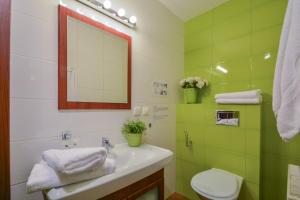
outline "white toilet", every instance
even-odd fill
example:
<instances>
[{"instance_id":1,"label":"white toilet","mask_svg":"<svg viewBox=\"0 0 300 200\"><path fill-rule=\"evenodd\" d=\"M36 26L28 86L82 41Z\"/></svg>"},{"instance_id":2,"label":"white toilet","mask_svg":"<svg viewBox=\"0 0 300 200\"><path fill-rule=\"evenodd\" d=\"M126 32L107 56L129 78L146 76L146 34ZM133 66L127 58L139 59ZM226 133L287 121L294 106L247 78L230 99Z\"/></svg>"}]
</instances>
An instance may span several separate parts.
<instances>
[{"instance_id":1,"label":"white toilet","mask_svg":"<svg viewBox=\"0 0 300 200\"><path fill-rule=\"evenodd\" d=\"M212 168L212 169L205 171L204 171L193 176L191 183L192 188L197 192L200 197L204 197L205 199L214 200L234 200L238 199L243 180L243 178L239 176L221 169Z\"/></svg>"}]
</instances>

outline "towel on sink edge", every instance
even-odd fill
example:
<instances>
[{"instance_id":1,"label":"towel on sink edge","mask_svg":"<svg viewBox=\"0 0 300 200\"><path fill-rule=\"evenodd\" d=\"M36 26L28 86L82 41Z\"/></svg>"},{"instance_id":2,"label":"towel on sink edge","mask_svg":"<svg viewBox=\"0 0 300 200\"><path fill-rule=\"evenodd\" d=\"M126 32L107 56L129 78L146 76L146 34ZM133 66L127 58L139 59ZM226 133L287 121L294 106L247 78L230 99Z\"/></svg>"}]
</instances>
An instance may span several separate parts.
<instances>
[{"instance_id":1,"label":"towel on sink edge","mask_svg":"<svg viewBox=\"0 0 300 200\"><path fill-rule=\"evenodd\" d=\"M51 167L57 171L64 174L71 175L85 172L101 166L105 162L107 155L107 150L103 147L97 147L95 148L86 148L64 149L53 149L45 151L42 156L43 160Z\"/></svg>"},{"instance_id":2,"label":"towel on sink edge","mask_svg":"<svg viewBox=\"0 0 300 200\"><path fill-rule=\"evenodd\" d=\"M108 157L102 166L94 170L79 174L71 175L62 174L56 171L51 167L43 160L39 163L35 164L28 179L26 186L27 186L27 192L30 193L42 190L54 188L76 183L93 179L110 174L114 172L116 167L115 160Z\"/></svg>"}]
</instances>

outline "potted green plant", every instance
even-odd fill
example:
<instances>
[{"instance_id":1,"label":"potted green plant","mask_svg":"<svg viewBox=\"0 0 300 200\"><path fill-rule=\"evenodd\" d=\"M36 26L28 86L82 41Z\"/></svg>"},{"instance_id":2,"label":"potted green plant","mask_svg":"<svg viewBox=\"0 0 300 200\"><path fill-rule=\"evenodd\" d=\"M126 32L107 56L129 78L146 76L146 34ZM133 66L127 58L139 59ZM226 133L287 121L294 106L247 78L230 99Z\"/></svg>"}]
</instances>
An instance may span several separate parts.
<instances>
[{"instance_id":1,"label":"potted green plant","mask_svg":"<svg viewBox=\"0 0 300 200\"><path fill-rule=\"evenodd\" d=\"M147 129L146 126L144 122L140 120L130 120L125 123L124 123L122 128L122 132L125 136L128 142L128 145L132 147L136 147L142 144L142 137L145 130Z\"/></svg>"},{"instance_id":2,"label":"potted green plant","mask_svg":"<svg viewBox=\"0 0 300 200\"><path fill-rule=\"evenodd\" d=\"M184 90L184 97L185 103L190 104L197 103L198 99L199 91L200 90L205 87L208 86L208 81L204 79L202 79L198 77L189 77L185 79L183 79L180 81L180 85Z\"/></svg>"}]
</instances>

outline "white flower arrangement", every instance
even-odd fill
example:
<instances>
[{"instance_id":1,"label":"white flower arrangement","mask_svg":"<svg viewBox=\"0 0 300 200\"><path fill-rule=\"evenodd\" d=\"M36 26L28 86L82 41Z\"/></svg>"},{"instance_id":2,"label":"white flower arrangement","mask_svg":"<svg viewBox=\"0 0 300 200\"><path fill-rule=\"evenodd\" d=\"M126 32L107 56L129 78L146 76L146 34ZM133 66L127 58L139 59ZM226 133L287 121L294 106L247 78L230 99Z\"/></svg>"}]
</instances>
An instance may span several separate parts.
<instances>
[{"instance_id":1,"label":"white flower arrangement","mask_svg":"<svg viewBox=\"0 0 300 200\"><path fill-rule=\"evenodd\" d=\"M208 86L208 81L204 79L202 79L199 77L189 77L185 79L182 79L180 82L180 86L183 88L197 88L201 89L206 86Z\"/></svg>"}]
</instances>

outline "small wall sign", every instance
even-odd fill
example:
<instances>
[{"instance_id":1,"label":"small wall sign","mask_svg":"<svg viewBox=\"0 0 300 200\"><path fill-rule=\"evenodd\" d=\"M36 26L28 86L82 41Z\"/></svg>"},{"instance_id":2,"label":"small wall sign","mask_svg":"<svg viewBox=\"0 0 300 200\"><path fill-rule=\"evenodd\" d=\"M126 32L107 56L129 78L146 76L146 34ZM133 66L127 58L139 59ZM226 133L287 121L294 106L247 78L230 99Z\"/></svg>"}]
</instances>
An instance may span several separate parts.
<instances>
[{"instance_id":1,"label":"small wall sign","mask_svg":"<svg viewBox=\"0 0 300 200\"><path fill-rule=\"evenodd\" d=\"M154 95L159 96L167 96L168 94L168 83L165 81L153 81L153 91Z\"/></svg>"}]
</instances>

